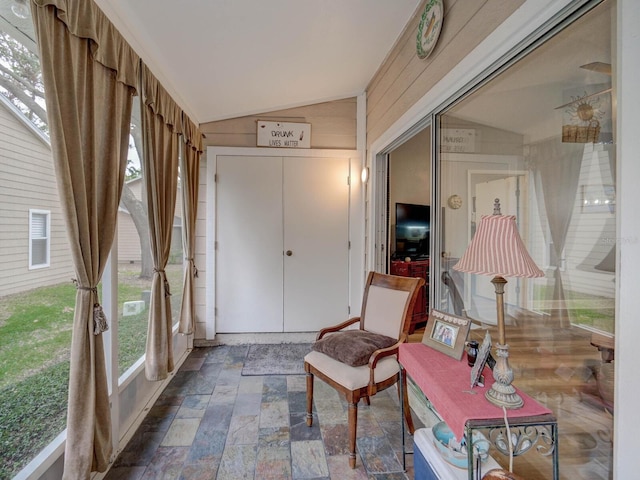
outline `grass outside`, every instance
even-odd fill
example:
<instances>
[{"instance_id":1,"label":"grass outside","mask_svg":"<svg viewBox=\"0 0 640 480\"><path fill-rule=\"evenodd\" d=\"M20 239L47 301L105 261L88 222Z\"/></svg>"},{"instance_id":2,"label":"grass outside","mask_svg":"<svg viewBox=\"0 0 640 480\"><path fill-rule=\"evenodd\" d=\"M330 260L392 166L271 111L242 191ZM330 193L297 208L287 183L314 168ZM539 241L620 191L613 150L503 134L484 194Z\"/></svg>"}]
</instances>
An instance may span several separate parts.
<instances>
[{"instance_id":1,"label":"grass outside","mask_svg":"<svg viewBox=\"0 0 640 480\"><path fill-rule=\"evenodd\" d=\"M586 294L570 290L565 290L565 299L562 308L566 309L572 324L593 330L597 330L608 333L614 334L615 316L615 299L612 297L606 297ZM534 289L534 298L539 310L544 311L548 309L549 302L545 299L553 298L553 287L547 286L536 286Z\"/></svg>"},{"instance_id":2,"label":"grass outside","mask_svg":"<svg viewBox=\"0 0 640 480\"><path fill-rule=\"evenodd\" d=\"M0 316L0 479L11 479L21 469L65 428L66 420L70 350L76 289L70 282L53 286L40 288L3 298ZM148 310L129 316L122 316L122 305L124 301L141 299L144 290L149 290L151 281L138 278L137 270L119 270L118 296L119 300L118 337L119 341L119 376L144 354L146 341ZM171 300L174 320L179 312L182 294L182 265L169 265L166 270L173 293Z\"/></svg>"}]
</instances>

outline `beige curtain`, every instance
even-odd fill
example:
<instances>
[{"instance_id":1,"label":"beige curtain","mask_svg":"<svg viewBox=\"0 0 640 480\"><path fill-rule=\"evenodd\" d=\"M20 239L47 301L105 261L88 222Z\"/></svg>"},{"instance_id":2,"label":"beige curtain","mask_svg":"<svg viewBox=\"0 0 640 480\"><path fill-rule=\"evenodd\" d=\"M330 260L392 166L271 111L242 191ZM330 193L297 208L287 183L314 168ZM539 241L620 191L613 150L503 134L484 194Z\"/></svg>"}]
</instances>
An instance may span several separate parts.
<instances>
[{"instance_id":1,"label":"beige curtain","mask_svg":"<svg viewBox=\"0 0 640 480\"><path fill-rule=\"evenodd\" d=\"M196 126L189 119L185 118L184 123L184 134L183 153L180 166L182 195L182 228L185 263L183 290L179 330L183 334L192 334L195 330L195 279L198 273L194 260L195 252L195 237L198 199L200 158L203 150L202 136Z\"/></svg>"},{"instance_id":2,"label":"beige curtain","mask_svg":"<svg viewBox=\"0 0 640 480\"><path fill-rule=\"evenodd\" d=\"M536 175L535 179L539 211L545 211L549 228L551 242L554 248L556 267L554 271L554 288L552 300L563 307L560 311L560 325L566 328L570 326L568 315L568 310L564 307L565 303L564 280L562 276L561 260L569 227L573 213L578 190L584 145L577 143L563 143L560 138L553 138L530 146L530 160L532 168Z\"/></svg>"},{"instance_id":3,"label":"beige curtain","mask_svg":"<svg viewBox=\"0 0 640 480\"><path fill-rule=\"evenodd\" d=\"M169 257L177 192L179 141L182 130L181 111L145 65L141 65L142 76L143 120L143 157L147 195L150 242L154 264L154 273L152 281L145 363L145 373L148 380L155 381L165 379L174 368L172 336L172 318L169 283L166 275L165 268Z\"/></svg>"},{"instance_id":4,"label":"beige curtain","mask_svg":"<svg viewBox=\"0 0 640 480\"><path fill-rule=\"evenodd\" d=\"M76 275L77 290L71 350L66 446L63 479L84 479L90 477L90 471L106 471L112 451L111 422L102 332L108 328L98 302L97 288L113 242L118 208L126 167L131 109L138 64L136 56L122 40L93 2L61 1L50 2L39 0L31 6L38 39L55 169Z\"/></svg>"}]
</instances>

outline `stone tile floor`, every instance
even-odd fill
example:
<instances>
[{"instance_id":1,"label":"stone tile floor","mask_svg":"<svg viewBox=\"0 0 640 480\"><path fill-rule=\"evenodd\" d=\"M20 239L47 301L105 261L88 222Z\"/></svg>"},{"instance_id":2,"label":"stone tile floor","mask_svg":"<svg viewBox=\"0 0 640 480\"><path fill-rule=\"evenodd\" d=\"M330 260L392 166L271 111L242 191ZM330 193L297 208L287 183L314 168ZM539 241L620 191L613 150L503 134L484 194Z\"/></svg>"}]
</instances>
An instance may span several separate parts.
<instances>
[{"instance_id":1,"label":"stone tile floor","mask_svg":"<svg viewBox=\"0 0 640 480\"><path fill-rule=\"evenodd\" d=\"M358 410L357 459L356 470L348 467L348 439L346 402L336 391L320 380L315 379L313 428L306 427L306 383L303 375L242 376L241 371L249 346L218 346L194 349L168 386L158 399L107 475L105 480L173 479L196 480L207 479L230 480L263 479L404 480L413 478L412 455L406 455L406 472L402 467L400 411L396 386L372 396L370 407L360 403ZM411 436L406 435L407 451L412 450Z\"/></svg>"}]
</instances>

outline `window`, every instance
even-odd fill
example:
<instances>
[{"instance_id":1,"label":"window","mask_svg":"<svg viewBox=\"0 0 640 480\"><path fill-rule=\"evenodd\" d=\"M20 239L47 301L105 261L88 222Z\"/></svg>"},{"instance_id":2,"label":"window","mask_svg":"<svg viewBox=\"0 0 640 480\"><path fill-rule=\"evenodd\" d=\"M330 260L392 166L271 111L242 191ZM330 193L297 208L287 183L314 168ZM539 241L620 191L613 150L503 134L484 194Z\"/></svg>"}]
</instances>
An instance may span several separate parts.
<instances>
[{"instance_id":1,"label":"window","mask_svg":"<svg viewBox=\"0 0 640 480\"><path fill-rule=\"evenodd\" d=\"M611 29L616 17L615 1L609 0L594 8L439 115L438 181L442 220L437 230L442 247L441 269L450 280L440 286L444 306L454 312L456 297L463 300L458 309L479 323L469 338L480 341L487 328L496 343L496 295L489 276L462 273L454 267L466 249L484 215L493 215L494 199L499 198L502 215L514 215L525 246L545 276L533 279L508 277L504 297L509 362L515 374L514 384L555 413L561 435L560 459L562 478L587 478L609 478L612 466L615 298L616 196L615 94L612 90L616 62L611 50L615 42ZM544 468L533 465L534 457L526 478L546 478ZM447 201L455 196L463 201L453 206Z\"/></svg>"},{"instance_id":2,"label":"window","mask_svg":"<svg viewBox=\"0 0 640 480\"><path fill-rule=\"evenodd\" d=\"M50 255L50 212L41 210L29 210L29 269L48 267Z\"/></svg>"}]
</instances>

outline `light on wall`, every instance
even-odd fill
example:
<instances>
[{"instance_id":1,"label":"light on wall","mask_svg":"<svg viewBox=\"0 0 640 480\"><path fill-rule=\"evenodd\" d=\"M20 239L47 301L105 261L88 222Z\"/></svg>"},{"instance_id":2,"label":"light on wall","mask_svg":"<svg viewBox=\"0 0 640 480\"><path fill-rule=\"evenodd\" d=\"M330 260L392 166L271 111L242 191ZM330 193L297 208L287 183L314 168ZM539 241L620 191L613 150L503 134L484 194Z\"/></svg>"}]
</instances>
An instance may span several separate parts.
<instances>
[{"instance_id":1,"label":"light on wall","mask_svg":"<svg viewBox=\"0 0 640 480\"><path fill-rule=\"evenodd\" d=\"M361 175L361 180L363 184L366 183L367 183L369 176L369 170L366 166L362 168Z\"/></svg>"}]
</instances>

